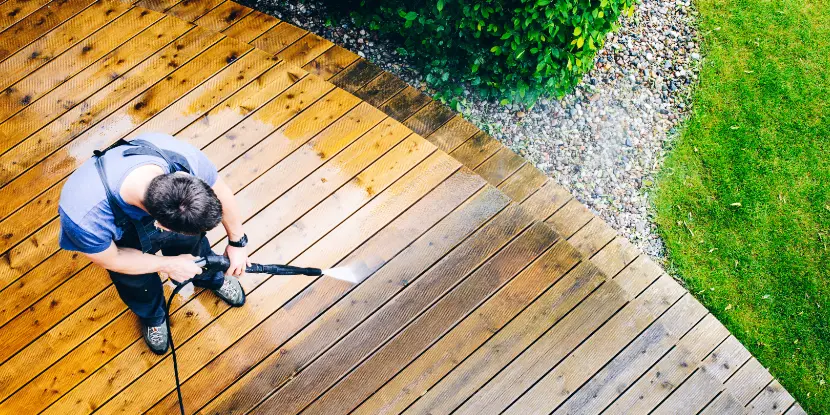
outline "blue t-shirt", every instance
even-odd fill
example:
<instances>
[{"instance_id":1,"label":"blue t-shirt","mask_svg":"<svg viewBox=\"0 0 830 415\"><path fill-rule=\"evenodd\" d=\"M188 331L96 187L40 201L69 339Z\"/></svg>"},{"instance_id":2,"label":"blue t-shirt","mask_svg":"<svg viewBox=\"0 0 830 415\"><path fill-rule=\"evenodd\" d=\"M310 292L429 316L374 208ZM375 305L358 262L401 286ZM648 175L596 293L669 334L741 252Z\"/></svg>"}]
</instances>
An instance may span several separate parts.
<instances>
[{"instance_id":1,"label":"blue t-shirt","mask_svg":"<svg viewBox=\"0 0 830 415\"><path fill-rule=\"evenodd\" d=\"M106 193L96 168L94 158L90 158L71 175L62 189L59 205L59 213L61 226L60 247L66 250L77 251L89 254L99 253L109 247L113 240L120 240L125 229L120 229L115 225L114 216L107 200ZM131 146L119 146L108 151L103 157L105 171L111 188L122 210L129 216L138 220L149 215L140 208L124 203L119 191L127 175L135 169L143 165L154 164L168 171L169 167L163 159L157 156L135 155L125 157L121 154ZM162 149L173 151L186 158L194 175L205 181L208 185L213 186L218 178L217 168L203 153L191 145L166 134L158 133L146 133L134 138L145 140Z\"/></svg>"}]
</instances>

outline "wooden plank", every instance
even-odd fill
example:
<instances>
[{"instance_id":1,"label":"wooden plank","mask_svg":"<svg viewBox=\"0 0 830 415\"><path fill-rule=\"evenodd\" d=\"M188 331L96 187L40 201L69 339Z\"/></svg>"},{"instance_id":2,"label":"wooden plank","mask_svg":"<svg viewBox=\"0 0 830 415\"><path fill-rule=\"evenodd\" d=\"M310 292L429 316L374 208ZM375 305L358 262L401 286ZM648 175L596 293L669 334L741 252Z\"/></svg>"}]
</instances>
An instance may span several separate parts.
<instances>
[{"instance_id":1,"label":"wooden plank","mask_svg":"<svg viewBox=\"0 0 830 415\"><path fill-rule=\"evenodd\" d=\"M68 174L95 149L104 147L115 139L103 133L101 126L111 123L132 129L136 123L143 123L176 97L171 94L196 86L198 78L179 78L168 75L176 68L171 68L171 64L179 65L187 57L210 46L218 39L218 35L208 35L197 28L156 54L166 55L167 59L152 59L138 66L135 77L122 77L94 95L89 101L89 105L79 105L2 157L11 157L18 154L15 165L0 164L0 175L10 176L22 170L23 165L33 165L13 181L0 190L3 198L9 202L0 207L0 216L5 216ZM219 43L218 51L227 51L228 55L201 54L199 61L208 60L202 71L227 63L229 57L238 57L245 49L237 42L229 39ZM154 85L146 85L151 81L159 80L163 78L164 82ZM72 145L60 148L71 139ZM102 118L105 124L98 123ZM173 80L179 84L174 86ZM152 87L146 90L138 89ZM89 130L93 126L97 128Z\"/></svg>"},{"instance_id":2,"label":"wooden plank","mask_svg":"<svg viewBox=\"0 0 830 415\"><path fill-rule=\"evenodd\" d=\"M38 273L25 276L13 287L4 291L0 299L0 322L4 323L61 283L72 274L74 267L66 267L67 272L55 273L44 275ZM236 45L230 44L224 45L220 42L216 47L210 49L193 61L193 65L182 66L182 71L177 73L176 77L170 76L169 81L176 80L175 85L168 82L164 86L168 95L167 100L178 98L182 93L187 91L226 65L225 61L217 58L226 56L230 53L236 53ZM190 78L190 82L178 83L179 75L184 79ZM158 101L165 101L165 96L153 96ZM6 154L17 154L16 150Z\"/></svg>"},{"instance_id":3,"label":"wooden plank","mask_svg":"<svg viewBox=\"0 0 830 415\"><path fill-rule=\"evenodd\" d=\"M537 168L528 162L516 172L505 180L499 187L500 189L514 200L521 202L547 183L548 177Z\"/></svg>"},{"instance_id":4,"label":"wooden plank","mask_svg":"<svg viewBox=\"0 0 830 415\"><path fill-rule=\"evenodd\" d=\"M231 164L238 165L245 164L250 172L249 177L255 177L258 172L266 171L260 167L263 162L269 167L279 160L261 159L268 156L269 146L276 146L280 151L276 153L285 156L305 141L289 135L287 122L296 116L301 123L314 122L322 128L331 123L358 104L358 100L342 91L333 88L333 86L313 77L306 77L288 89L276 99L272 101L207 146L206 150L216 155L212 159L219 168ZM236 159L244 153L244 159ZM318 130L311 130L312 134Z\"/></svg>"},{"instance_id":5,"label":"wooden plank","mask_svg":"<svg viewBox=\"0 0 830 415\"><path fill-rule=\"evenodd\" d=\"M294 277L290 278L272 278L248 297L249 305L224 314L190 341L182 345L179 354L180 373L185 380L253 328L262 320L315 281L318 277ZM343 219L367 201L366 189L346 186L334 196L316 207L302 219L272 240L252 256L251 260L264 263L287 262L308 263L303 259L313 254L314 262L325 268L340 260L330 256L327 233ZM388 223L402 210L444 179L456 169L451 160L436 155L427 159L379 197L374 199L343 225L359 226L360 231L338 236L340 242L345 244L354 243L359 244ZM143 412L173 389L173 381L169 376L171 365L170 359L165 359L98 409L103 413L120 412ZM336 202L351 192L360 192L364 196L354 207ZM102 387L109 389L109 385L96 385L86 382L80 386L92 386L94 395L104 398L110 393L101 394ZM327 236L317 243L325 244L327 249L307 251L298 257L306 248L323 236ZM383 210L387 203L403 205L403 209ZM319 217L331 217L333 221L318 225ZM338 211L321 215L320 209L329 210L333 208ZM275 250L276 245L284 246L284 250ZM411 160L416 158L408 152L407 157ZM103 379L99 382L106 384L108 380ZM68 399L70 404L77 399Z\"/></svg>"},{"instance_id":6,"label":"wooden plank","mask_svg":"<svg viewBox=\"0 0 830 415\"><path fill-rule=\"evenodd\" d=\"M24 79L45 84L51 83L58 86L42 98L27 106L31 99L22 99L18 104L22 109L0 126L0 149L4 154L42 129L50 129L49 124L75 108L74 115L81 116L86 115L80 112L86 106L95 104L95 94L110 85L119 85L119 75L126 73L128 77L136 76L134 72L144 61L187 30L186 25L173 19L165 19L156 25L136 36L103 59L87 67L75 76L70 78L72 72L65 72L69 67L62 66L52 67L50 72L38 72ZM126 15L124 31L135 33L156 21L160 16L156 14L139 18L141 12L136 9ZM78 45L82 47L71 52L83 54L83 50L90 45ZM56 59L54 63L61 63L61 59ZM108 88L107 92L113 92L113 88Z\"/></svg>"},{"instance_id":7,"label":"wooden plank","mask_svg":"<svg viewBox=\"0 0 830 415\"><path fill-rule=\"evenodd\" d=\"M447 106L437 101L432 100L429 103L407 119L404 123L408 127L417 133L426 137L433 133L456 115L454 111L450 110Z\"/></svg>"},{"instance_id":8,"label":"wooden plank","mask_svg":"<svg viewBox=\"0 0 830 415\"><path fill-rule=\"evenodd\" d=\"M692 302L683 302L677 301L686 291L669 278L658 279L654 286L660 287L661 292L651 292L637 299L643 302L633 307L627 307L613 317L581 345L543 377L506 410L505 414L532 413L553 410L625 346L639 335L656 320L668 314L668 319L679 320L678 316L690 310ZM667 335L665 328L649 334L659 338ZM658 341L650 336L645 338L646 344ZM675 313L676 304L682 307ZM684 331L682 324L677 331Z\"/></svg>"},{"instance_id":9,"label":"wooden plank","mask_svg":"<svg viewBox=\"0 0 830 415\"><path fill-rule=\"evenodd\" d=\"M730 393L745 406L749 404L758 394L761 390L769 384L773 379L771 375L756 359L752 358L729 379L725 384L726 390Z\"/></svg>"},{"instance_id":10,"label":"wooden plank","mask_svg":"<svg viewBox=\"0 0 830 415\"><path fill-rule=\"evenodd\" d=\"M426 290L427 295L432 297L446 290L456 280L465 276L470 268L482 263L491 255L509 241L510 237L526 227L530 222L516 206L505 210L426 272L418 277L421 267L414 267L400 276L387 274L394 284L409 288L399 295L391 307L396 304L407 305L406 298L416 296L421 287ZM226 408L250 408L269 392L271 388L279 386L288 377L282 376L275 378L270 384L265 381L271 377L247 376L248 380L238 382L203 410L212 414ZM417 310L431 302L429 298L420 297L416 302L409 305ZM259 372L265 368L275 368L275 365L260 365ZM341 349L347 348L341 340ZM386 281L388 277L383 277L381 281Z\"/></svg>"},{"instance_id":11,"label":"wooden plank","mask_svg":"<svg viewBox=\"0 0 830 415\"><path fill-rule=\"evenodd\" d=\"M412 86L408 86L397 94L379 108L394 119L401 121L405 120L420 109L432 101L431 98L421 92Z\"/></svg>"},{"instance_id":12,"label":"wooden plank","mask_svg":"<svg viewBox=\"0 0 830 415\"><path fill-rule=\"evenodd\" d=\"M221 32L245 17L254 10L250 8L231 1L226 1L192 22L200 27L204 27L214 31ZM244 41L240 39L236 40Z\"/></svg>"},{"instance_id":13,"label":"wooden plank","mask_svg":"<svg viewBox=\"0 0 830 415\"><path fill-rule=\"evenodd\" d=\"M800 405L796 402L791 407L785 414L788 415L805 415L807 414Z\"/></svg>"},{"instance_id":14,"label":"wooden plank","mask_svg":"<svg viewBox=\"0 0 830 415\"><path fill-rule=\"evenodd\" d=\"M545 221L553 226L555 230L565 237L566 239L570 239L575 233L591 220L595 216L581 203L575 199L572 199Z\"/></svg>"},{"instance_id":15,"label":"wooden plank","mask_svg":"<svg viewBox=\"0 0 830 415\"><path fill-rule=\"evenodd\" d=\"M144 8L152 10L163 13L182 2L189 3L196 0L139 0L134 3L138 7Z\"/></svg>"},{"instance_id":16,"label":"wooden plank","mask_svg":"<svg viewBox=\"0 0 830 415\"><path fill-rule=\"evenodd\" d=\"M609 413L647 413L660 403L696 369L701 361L719 344L728 337L729 333L710 313L678 342L674 349L661 359L627 390L611 405L605 410Z\"/></svg>"},{"instance_id":17,"label":"wooden plank","mask_svg":"<svg viewBox=\"0 0 830 415\"><path fill-rule=\"evenodd\" d=\"M50 392L44 396L44 390L53 391L66 391L86 377L84 373L92 373L113 356L122 350L115 346L120 344L122 348L131 345L127 355L143 354L145 350L141 342L133 344L137 339L132 316L128 316L107 327L104 335L97 334L78 349L41 375L4 405L11 407L32 407L31 401L36 396L48 404L58 396ZM351 148L349 152L364 157L363 166L375 159L364 155L379 147L384 149L401 139L406 132L402 131L396 138L391 138L391 142L388 134L369 135L364 143L358 144ZM360 170L361 165L349 166L342 161L349 153L332 159L333 166L323 169L324 172L336 169L342 177L335 175L328 190L319 188L314 190L319 191L319 199L324 197L338 187L335 178L343 182ZM211 320L194 318L186 320L189 325L185 327L177 325L176 330L177 338L180 343L196 333ZM273 181L269 182L271 188L279 192L277 186L288 187L297 181L296 177L285 177L285 182ZM318 175L313 175L298 184L301 191L308 190L307 186L315 186L319 179ZM253 239L251 249L255 250L268 239ZM247 292L253 289L250 277L242 280ZM177 315L194 315L193 309L188 306ZM109 345L105 353L99 353L97 345L104 343ZM120 338L104 337L114 332L121 334ZM315 199L309 199L307 206L313 206ZM46 384L50 385L45 390L40 386ZM375 157L379 156L383 151L376 151ZM296 216L303 212L301 205ZM129 364L133 359L121 360ZM287 163L291 164L289 159L285 159ZM348 173L350 167L353 173ZM251 214L258 212L254 210Z\"/></svg>"},{"instance_id":18,"label":"wooden plank","mask_svg":"<svg viewBox=\"0 0 830 415\"><path fill-rule=\"evenodd\" d=\"M4 352L13 353L43 331L48 330L50 326L108 285L106 276L97 276L90 272L82 272L39 301L5 326L1 330L13 330L17 334L11 339L4 338ZM216 55L223 56L226 51L217 46L215 53L207 52L187 65L181 67L181 72L177 72L171 79L172 86L164 85L159 86L174 97L178 97L188 90L198 85L203 79L227 64L224 60L218 59ZM44 268L44 274L32 273L26 275L27 280L38 286L49 284L57 285L54 278L49 276L49 270ZM153 110L156 105L166 105L164 94L158 93L154 102L147 106ZM78 328L77 332L72 332L73 339L80 335L83 331ZM92 288L96 286L101 287L97 290ZM13 343L15 347L10 347L9 343ZM189 82L181 82L185 78ZM235 72L233 80L237 78Z\"/></svg>"},{"instance_id":19,"label":"wooden plank","mask_svg":"<svg viewBox=\"0 0 830 415\"><path fill-rule=\"evenodd\" d=\"M708 404L704 410L699 414L704 415L716 415L739 414L746 414L746 408L737 401L732 395L727 392L721 392L712 402Z\"/></svg>"},{"instance_id":20,"label":"wooden plank","mask_svg":"<svg viewBox=\"0 0 830 415\"><path fill-rule=\"evenodd\" d=\"M262 325L261 333L248 334L230 353L225 353L185 383L187 406L197 408L221 392L232 382L245 373L244 383L252 376L263 378L265 372L272 372L269 377L273 379L291 366L273 363L289 358L297 362L305 362L322 352L329 345L344 335L392 296L404 288L407 281L414 278L509 202L491 188L480 192L388 261L384 251L390 247L400 251L402 241L408 241L414 235L431 225L440 217L430 214L446 196L436 189L341 263L348 264L361 264L361 275L375 273L303 330L302 335L280 344L291 335L285 327L296 325L296 317L274 315ZM333 291L339 294L344 289L335 286L326 290L320 285L332 286L333 280L322 279L293 301L292 308L315 310L327 304L320 302L321 293ZM176 409L176 395L171 393L149 412L163 414ZM217 384L215 374L217 370L232 374ZM440 190L447 190L450 186L442 185ZM362 265L366 265L366 272L362 272ZM262 386L261 381L252 385ZM484 185L479 178L478 185ZM275 345L268 348L264 344Z\"/></svg>"},{"instance_id":21,"label":"wooden plank","mask_svg":"<svg viewBox=\"0 0 830 415\"><path fill-rule=\"evenodd\" d=\"M521 203L524 208L538 220L546 220L568 202L572 197L570 193L552 180L548 179L545 185Z\"/></svg>"},{"instance_id":22,"label":"wooden plank","mask_svg":"<svg viewBox=\"0 0 830 415\"><path fill-rule=\"evenodd\" d=\"M353 93L362 88L375 78L380 75L383 71L373 64L363 59L358 59L348 67L330 78L330 82L347 91Z\"/></svg>"},{"instance_id":23,"label":"wooden plank","mask_svg":"<svg viewBox=\"0 0 830 415\"><path fill-rule=\"evenodd\" d=\"M474 169L476 168L503 148L502 144L484 132L480 131L473 136L473 137L461 144L454 150L450 154L457 159L463 164L469 168Z\"/></svg>"},{"instance_id":24,"label":"wooden plank","mask_svg":"<svg viewBox=\"0 0 830 415\"><path fill-rule=\"evenodd\" d=\"M440 393L448 391L455 392L469 386L468 379L473 381L486 374L483 365L499 368L506 365L528 345L601 284L605 280L590 263L582 262L558 281L502 329L489 321L489 313L476 312L399 373L356 409L357 414L401 413L414 401L421 398L412 408L412 413L427 412L431 403L446 402ZM536 267L558 267L552 250L537 262ZM483 326L485 332L468 337L468 333ZM432 388L438 381L442 382L438 389ZM470 372L474 369L478 372L474 375ZM560 244L562 250L567 244ZM497 316L499 310L492 310Z\"/></svg>"},{"instance_id":25,"label":"wooden plank","mask_svg":"<svg viewBox=\"0 0 830 415\"><path fill-rule=\"evenodd\" d=\"M46 5L9 27L0 34L0 62L23 47L42 36L87 7L96 0L60 0L50 4ZM0 16L9 16L1 11ZM26 2L27 6L37 2Z\"/></svg>"},{"instance_id":26,"label":"wooden plank","mask_svg":"<svg viewBox=\"0 0 830 415\"><path fill-rule=\"evenodd\" d=\"M747 406L747 412L754 415L781 414L789 408L795 401L793 397L785 390L777 380L773 380L770 384L765 387Z\"/></svg>"},{"instance_id":27,"label":"wooden plank","mask_svg":"<svg viewBox=\"0 0 830 415\"><path fill-rule=\"evenodd\" d=\"M126 138L131 138L140 130L145 131L149 130L174 134L185 125L193 120L203 112L240 88L250 78L254 78L271 64L268 57L257 51L253 51L225 69L218 75L208 81L197 90L192 91L158 114ZM22 275L57 250L57 230L53 229L44 234L28 239L12 250L3 255L0 265L0 282L7 283ZM26 219L33 217L44 223L55 217L53 205L56 202L63 180L51 189L39 196L16 214L0 223L1 229L13 229L22 235L26 235L38 228L40 224ZM27 210L27 215L21 217L22 221L11 221L21 213ZM107 130L113 134L125 133L119 129L111 128ZM58 226L55 221L46 226L52 228Z\"/></svg>"},{"instance_id":28,"label":"wooden plank","mask_svg":"<svg viewBox=\"0 0 830 415\"><path fill-rule=\"evenodd\" d=\"M733 336L729 336L726 340L707 356L695 372L682 384L673 391L652 413L659 414L675 414L679 411L698 412L704 408L714 397L724 389L723 383L751 356Z\"/></svg>"},{"instance_id":29,"label":"wooden plank","mask_svg":"<svg viewBox=\"0 0 830 415\"><path fill-rule=\"evenodd\" d=\"M355 54L342 47L335 45L318 57L307 64L302 68L321 77L324 79L329 80L334 76L359 59L358 55Z\"/></svg>"},{"instance_id":30,"label":"wooden plank","mask_svg":"<svg viewBox=\"0 0 830 415\"><path fill-rule=\"evenodd\" d=\"M59 220L53 219L35 233L19 244L11 249L0 255L0 285L4 288L9 284L32 269L42 261L58 249L58 236L60 229Z\"/></svg>"},{"instance_id":31,"label":"wooden plank","mask_svg":"<svg viewBox=\"0 0 830 415\"><path fill-rule=\"evenodd\" d=\"M344 391L339 383L326 392L326 388L343 375L366 354L371 354L376 347L383 344L402 327L407 327L402 334L404 339L415 341L406 334L427 329L421 325L441 317L452 320L466 314L467 310L509 281L531 261L547 249L557 238L550 230L543 226L532 226L471 274L460 281L450 280L450 285L434 282L444 289L434 289L421 286L420 290L416 288L423 279L416 280L402 295L395 298L306 369L301 372L254 409L253 413L295 413L301 410L310 413L346 413L359 395ZM376 370L383 370L383 364L372 365L373 357L358 368L356 373L360 379L367 381L373 377L359 376L367 365ZM401 347L407 342L400 342L397 336L387 345ZM442 324L439 320L432 323L432 330L439 330L449 322ZM324 397L311 403L317 396L324 392ZM463 273L474 271L465 267ZM421 333L430 338L429 331ZM418 299L411 298L412 294L418 295ZM387 356L386 352L378 356Z\"/></svg>"},{"instance_id":32,"label":"wooden plank","mask_svg":"<svg viewBox=\"0 0 830 415\"><path fill-rule=\"evenodd\" d=\"M281 99L283 93L303 78L305 74L284 65L280 65L256 78L255 82L249 84L220 105L215 107L204 113L199 115L198 120L188 125L180 131L172 130L169 134L175 134L179 139L186 140L196 147L203 148L254 114L263 119L267 119L275 110L277 104L272 104L270 108L263 109L264 105ZM165 125L159 125L160 129ZM263 114L258 113L263 110Z\"/></svg>"},{"instance_id":33,"label":"wooden plank","mask_svg":"<svg viewBox=\"0 0 830 415\"><path fill-rule=\"evenodd\" d=\"M475 342L477 336L483 336L483 340L490 336L561 277L579 261L579 255L565 243L558 243L551 248L544 242L529 256L522 258L518 268L530 265L511 278L508 270L501 276L493 275L482 281L467 278L443 298L433 305L412 323L340 381L305 410L310 413L345 413L351 411L415 358L434 347L434 341L445 335L448 329L459 329L462 339L458 339L457 347L469 347L469 352L475 349L466 342ZM558 241L558 236L546 226L538 223L534 229L547 236L543 241ZM505 249L505 256L509 251L511 246ZM542 255L533 259L533 254Z\"/></svg>"},{"instance_id":34,"label":"wooden plank","mask_svg":"<svg viewBox=\"0 0 830 415\"><path fill-rule=\"evenodd\" d=\"M306 34L306 31L290 24L285 22L281 22L249 43L260 49L273 54L277 54Z\"/></svg>"},{"instance_id":35,"label":"wooden plank","mask_svg":"<svg viewBox=\"0 0 830 415\"><path fill-rule=\"evenodd\" d=\"M255 10L240 19L222 32L228 36L243 42L248 43L252 41L273 27L280 23L280 19Z\"/></svg>"},{"instance_id":36,"label":"wooden plank","mask_svg":"<svg viewBox=\"0 0 830 415\"><path fill-rule=\"evenodd\" d=\"M448 153L453 152L456 148L469 139L480 132L473 124L463 119L462 115L457 115L426 138L432 142L442 150Z\"/></svg>"},{"instance_id":37,"label":"wooden plank","mask_svg":"<svg viewBox=\"0 0 830 415\"><path fill-rule=\"evenodd\" d=\"M308 33L278 54L279 58L284 60L288 64L301 67L309 63L334 45L333 43L323 38L312 33Z\"/></svg>"},{"instance_id":38,"label":"wooden plank","mask_svg":"<svg viewBox=\"0 0 830 415\"><path fill-rule=\"evenodd\" d=\"M206 15L208 13L214 8L221 4L226 0L186 0L180 2L177 4L164 11L164 13L173 16L186 22L194 22L202 16Z\"/></svg>"},{"instance_id":39,"label":"wooden plank","mask_svg":"<svg viewBox=\"0 0 830 415\"><path fill-rule=\"evenodd\" d=\"M49 0L9 0L4 3L0 4L0 30L4 30L8 28L37 10L41 7L49 3Z\"/></svg>"},{"instance_id":40,"label":"wooden plank","mask_svg":"<svg viewBox=\"0 0 830 415\"><path fill-rule=\"evenodd\" d=\"M355 91L355 95L374 106L379 107L395 95L406 87L406 83L388 72L383 72L363 87Z\"/></svg>"},{"instance_id":41,"label":"wooden plank","mask_svg":"<svg viewBox=\"0 0 830 415\"><path fill-rule=\"evenodd\" d=\"M606 284L609 288L597 297L592 296L591 299L603 297L603 304L597 305L593 302L585 302L527 349L509 366L505 368L472 396L457 409L458 413L486 413L505 410L512 402L520 397L547 373L565 359L573 361L579 356L568 359L572 352L586 337L590 336L588 342L595 344L602 338L607 340L603 333L619 334L621 326L626 326L629 333L633 327L642 327L651 323L654 319L654 314L665 309L679 297L681 293L675 293L677 287L665 278L650 286L644 297L639 297L614 314L628 299L613 281ZM594 335L590 335L599 325L603 328ZM663 300L656 302L651 301L653 295Z\"/></svg>"},{"instance_id":42,"label":"wooden plank","mask_svg":"<svg viewBox=\"0 0 830 415\"><path fill-rule=\"evenodd\" d=\"M63 89L67 90L69 84L73 85L72 95L61 96L51 95L47 99L53 102L49 111L49 103L43 109L51 112L64 110L86 97L83 90L94 91L114 79L109 75L122 73L139 62L146 56L142 50L158 40L154 38L157 34L147 34L127 45L123 44L164 16L156 13L141 16L141 9L132 9L114 21L43 66L34 73L6 89L0 96L0 122L5 121L13 115L63 84ZM161 32L174 31L175 26L166 21L158 25L167 27ZM123 56L119 56L117 52L97 63L100 59L117 48ZM72 80L77 75L82 81ZM90 69L90 65L97 69Z\"/></svg>"},{"instance_id":43,"label":"wooden plank","mask_svg":"<svg viewBox=\"0 0 830 415\"><path fill-rule=\"evenodd\" d=\"M505 179L514 173L526 163L524 159L513 151L506 147L502 146L495 154L480 164L475 170L478 173L490 183L496 186L500 185Z\"/></svg>"},{"instance_id":44,"label":"wooden plank","mask_svg":"<svg viewBox=\"0 0 830 415\"><path fill-rule=\"evenodd\" d=\"M302 206L311 209L316 202L320 202L323 195L329 194L350 180L387 151L397 145L408 135L407 131L395 122L385 122L372 129L344 154L338 154L341 147L349 143L360 135L360 130L341 136L334 136L344 126L352 123L347 117L343 123L336 123L312 140L300 150L293 153L281 163L238 193L242 211L246 214L262 213L262 217L255 217L246 223L246 228L252 229L249 236L260 235L264 238L282 230L282 220L289 224L298 217L299 213L292 213ZM316 171L308 178L303 180L304 186L295 186L289 190L286 186L305 177L310 171L301 164L312 166L333 157L333 162L322 169ZM413 145L418 140L412 139L402 147L394 149L392 154L399 157L407 145ZM214 241L224 236L219 229L208 234ZM247 181L234 181L234 188L238 189L247 185ZM366 106L360 106L355 115L362 117ZM285 185L273 185L285 180Z\"/></svg>"},{"instance_id":45,"label":"wooden plank","mask_svg":"<svg viewBox=\"0 0 830 415\"><path fill-rule=\"evenodd\" d=\"M134 354L132 359L126 359L126 368L117 369L118 367L117 365L115 370L117 374L118 373L123 375L123 377L128 377L131 372L135 376L135 370L141 370L135 367L134 361L137 357ZM140 352L137 353L139 356L145 354L146 350L142 347L137 348ZM247 278L242 282L254 280L257 278ZM143 367L147 368L151 367L153 362L151 362ZM69 399L70 403L76 399ZM80 392L72 392L75 393L82 393ZM251 240L257 240L256 238ZM105 372L109 372L106 369ZM115 381L109 381L111 383ZM96 406L97 404L92 403ZM125 361L122 361L122 365L123 363ZM385 169L384 172L385 174ZM261 283L261 278L260 281Z\"/></svg>"},{"instance_id":46,"label":"wooden plank","mask_svg":"<svg viewBox=\"0 0 830 415\"><path fill-rule=\"evenodd\" d=\"M588 381L567 397L562 397L566 400L552 413L557 414L567 414L579 412L588 413L599 413L614 400L676 344L679 338L684 335L707 314L707 310L688 293L653 324L642 333ZM548 403L549 407L555 407L558 399ZM563 371L570 379L574 376L569 372Z\"/></svg>"},{"instance_id":47,"label":"wooden plank","mask_svg":"<svg viewBox=\"0 0 830 415\"><path fill-rule=\"evenodd\" d=\"M24 47L0 63L0 90L4 90L26 76L50 61L85 38L87 34L90 34L117 18L131 8L128 4L113 0L97 2L47 34Z\"/></svg>"},{"instance_id":48,"label":"wooden plank","mask_svg":"<svg viewBox=\"0 0 830 415\"><path fill-rule=\"evenodd\" d=\"M640 251L625 238L617 235L615 238L590 259L593 263L601 269L605 274L613 277L636 259L640 255Z\"/></svg>"},{"instance_id":49,"label":"wooden plank","mask_svg":"<svg viewBox=\"0 0 830 415\"><path fill-rule=\"evenodd\" d=\"M617 236L617 233L600 218L594 216L586 225L569 238L570 243L585 256L590 258Z\"/></svg>"}]
</instances>

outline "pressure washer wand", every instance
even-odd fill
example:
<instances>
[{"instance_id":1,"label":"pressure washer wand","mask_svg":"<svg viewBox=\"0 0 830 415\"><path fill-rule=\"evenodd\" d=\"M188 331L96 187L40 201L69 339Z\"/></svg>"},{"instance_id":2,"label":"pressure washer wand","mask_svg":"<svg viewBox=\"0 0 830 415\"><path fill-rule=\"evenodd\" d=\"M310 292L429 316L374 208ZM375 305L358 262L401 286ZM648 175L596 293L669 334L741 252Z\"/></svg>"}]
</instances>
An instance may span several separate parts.
<instances>
[{"instance_id":1,"label":"pressure washer wand","mask_svg":"<svg viewBox=\"0 0 830 415\"><path fill-rule=\"evenodd\" d=\"M323 275L323 271L318 268L296 267L296 266L276 264L257 264L253 263L245 269L247 273L261 273L273 275L296 275L319 276ZM219 255L212 255L200 258L195 263L207 271L226 271L231 266L228 257Z\"/></svg>"},{"instance_id":2,"label":"pressure washer wand","mask_svg":"<svg viewBox=\"0 0 830 415\"><path fill-rule=\"evenodd\" d=\"M316 268L308 268L277 264L252 264L246 268L246 272L251 273L262 273L274 275L296 275L319 276L323 276L323 270ZM180 414L185 415L180 381L175 347L170 329L170 322L169 311L172 301L175 296L184 286L193 281L193 279L178 283L171 279L175 286L167 302L165 323L167 324L168 334L168 338L173 362L176 385L176 390L179 402ZM209 275L211 271L227 271L230 266L230 261L228 257L219 255L211 255L199 258L194 262L205 270L204 275Z\"/></svg>"}]
</instances>

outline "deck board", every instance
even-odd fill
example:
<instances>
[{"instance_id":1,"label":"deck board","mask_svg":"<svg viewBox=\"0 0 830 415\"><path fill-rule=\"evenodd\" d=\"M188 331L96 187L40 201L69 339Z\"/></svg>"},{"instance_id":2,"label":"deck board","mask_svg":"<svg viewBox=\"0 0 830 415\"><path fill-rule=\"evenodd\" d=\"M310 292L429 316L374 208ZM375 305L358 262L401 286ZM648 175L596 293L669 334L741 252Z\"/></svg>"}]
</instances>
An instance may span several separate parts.
<instances>
[{"instance_id":1,"label":"deck board","mask_svg":"<svg viewBox=\"0 0 830 415\"><path fill-rule=\"evenodd\" d=\"M208 0L116 2L111 0L8 0L0 5L0 68L6 90L0 97L0 235L0 413L175 412L176 404L170 356L152 356L140 340L135 317L125 309L105 272L81 256L57 249L56 202L65 178L98 147L148 131L168 132L204 150L240 200L254 261L327 266L352 263L368 279L357 286L326 278L246 276L242 279L249 305L234 310L198 288L175 300L171 312L188 412L331 413L563 412L650 411L673 413L691 410L768 413L799 412L794 400L702 306L642 254L532 165L425 94L330 41L230 1ZM220 230L209 233L216 251L227 244Z\"/></svg>"}]
</instances>

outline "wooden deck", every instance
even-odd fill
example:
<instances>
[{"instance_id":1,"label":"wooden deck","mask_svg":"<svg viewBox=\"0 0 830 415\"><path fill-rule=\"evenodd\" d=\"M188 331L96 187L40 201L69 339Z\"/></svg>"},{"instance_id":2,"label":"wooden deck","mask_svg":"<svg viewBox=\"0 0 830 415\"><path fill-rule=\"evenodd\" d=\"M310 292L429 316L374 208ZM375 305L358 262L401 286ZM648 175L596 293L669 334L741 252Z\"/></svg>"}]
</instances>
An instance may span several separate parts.
<instances>
[{"instance_id":1,"label":"wooden deck","mask_svg":"<svg viewBox=\"0 0 830 415\"><path fill-rule=\"evenodd\" d=\"M0 335L0 413L177 413L171 357L151 354L140 340L135 317L121 303L106 273L75 253L57 250L56 202L65 178L96 149L145 131L163 131L199 146L215 162L241 202L255 262L281 262L323 267L350 265L369 278L357 286L326 278L247 276L241 279L249 297L246 307L231 310L209 293L189 292L173 303L172 331L178 347L186 409L192 413L378 414L705 413L802 414L800 406L719 322L664 272L533 166L438 103L348 51L304 30L227 0L184 1L0 0ZM223 249L222 232L213 232L210 239Z\"/></svg>"}]
</instances>

